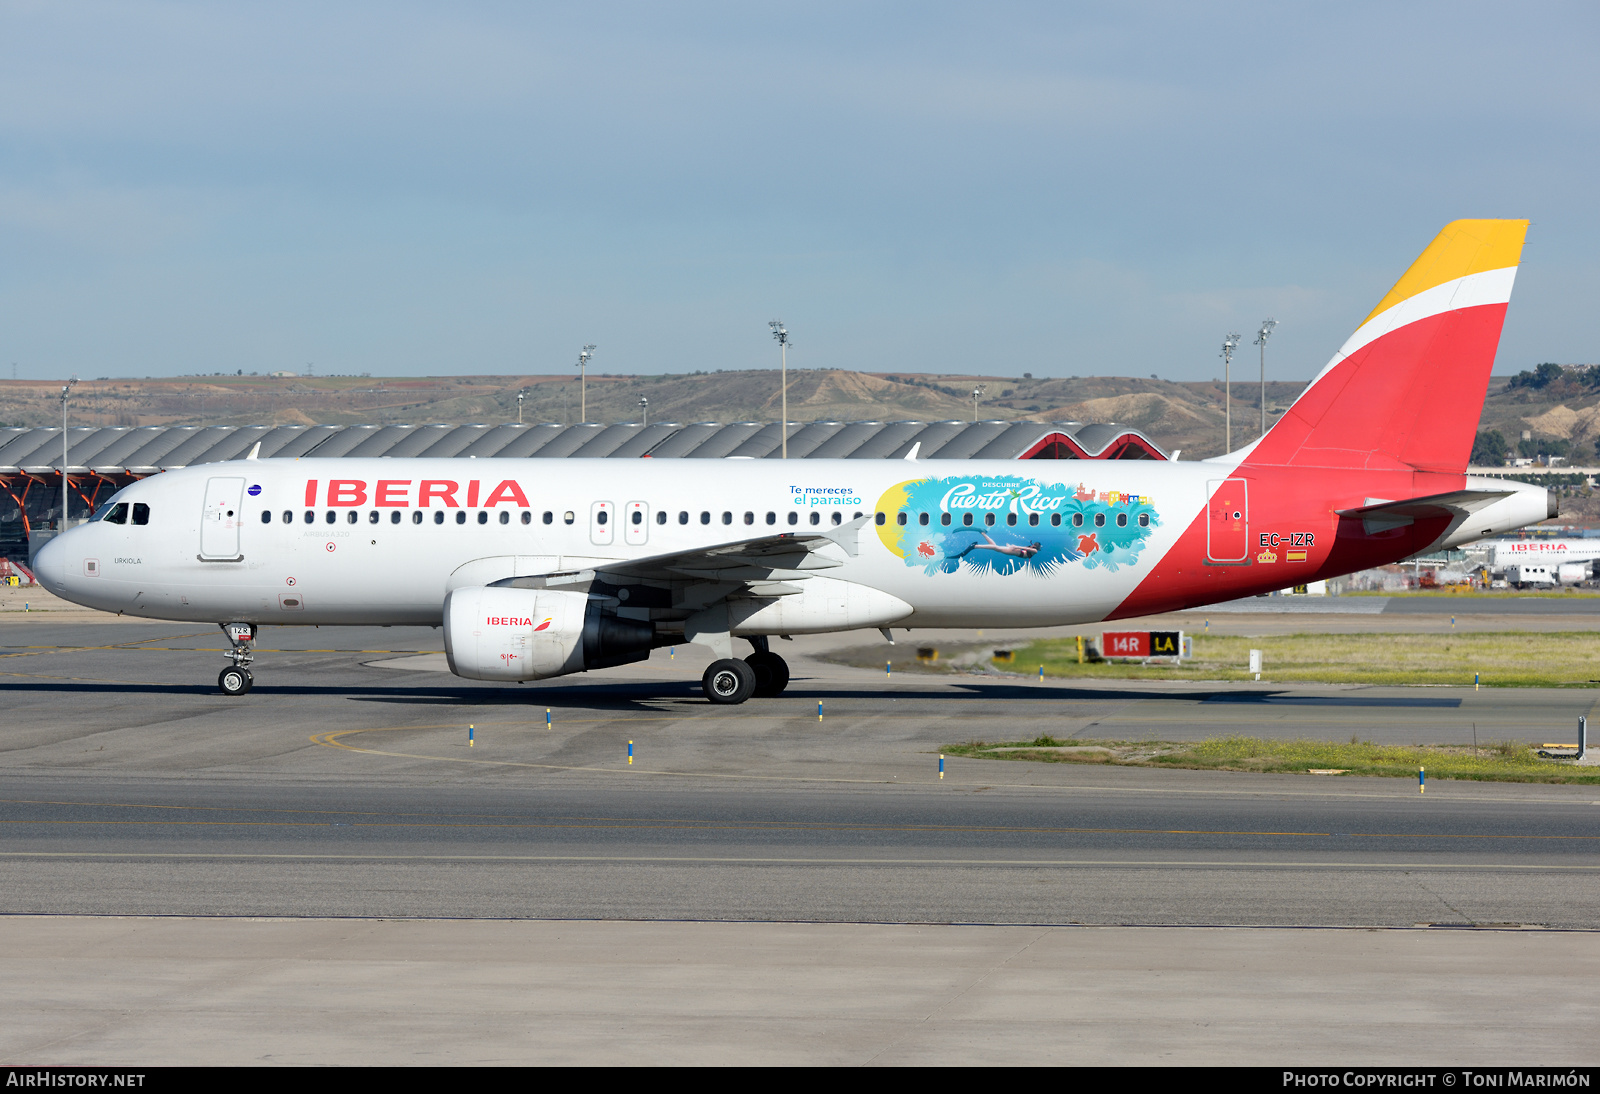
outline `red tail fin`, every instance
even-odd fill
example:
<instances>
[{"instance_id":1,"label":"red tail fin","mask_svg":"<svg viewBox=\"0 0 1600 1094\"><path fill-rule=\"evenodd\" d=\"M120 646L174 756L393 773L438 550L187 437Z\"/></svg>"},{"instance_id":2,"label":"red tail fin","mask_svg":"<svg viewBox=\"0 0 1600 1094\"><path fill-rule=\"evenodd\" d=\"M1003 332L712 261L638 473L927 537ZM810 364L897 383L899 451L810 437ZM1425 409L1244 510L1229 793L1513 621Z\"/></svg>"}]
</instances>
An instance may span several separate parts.
<instances>
[{"instance_id":1,"label":"red tail fin","mask_svg":"<svg viewBox=\"0 0 1600 1094\"><path fill-rule=\"evenodd\" d=\"M1528 222L1524 220L1460 220L1447 225L1282 418L1246 456L1247 463L1358 468L1408 468L1459 474L1465 469L1471 451Z\"/></svg>"}]
</instances>

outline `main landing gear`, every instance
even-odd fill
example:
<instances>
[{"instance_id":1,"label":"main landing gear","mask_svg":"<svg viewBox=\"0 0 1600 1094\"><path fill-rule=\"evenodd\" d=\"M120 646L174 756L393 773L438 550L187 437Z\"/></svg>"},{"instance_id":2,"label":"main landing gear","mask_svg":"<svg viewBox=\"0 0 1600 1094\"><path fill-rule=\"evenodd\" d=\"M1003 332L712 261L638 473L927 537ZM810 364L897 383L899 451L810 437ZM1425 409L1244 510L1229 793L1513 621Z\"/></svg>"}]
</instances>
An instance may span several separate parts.
<instances>
[{"instance_id":1,"label":"main landing gear","mask_svg":"<svg viewBox=\"0 0 1600 1094\"><path fill-rule=\"evenodd\" d=\"M218 676L218 688L227 696L240 696L250 691L253 685L253 677L248 668L254 657L253 643L256 636L256 625L252 623L231 623L221 625L231 647L227 655L233 662L233 666L223 670Z\"/></svg>"},{"instance_id":2,"label":"main landing gear","mask_svg":"<svg viewBox=\"0 0 1600 1094\"><path fill-rule=\"evenodd\" d=\"M789 667L782 657L770 651L766 637L759 636L749 639L756 650L745 660L730 658L715 660L707 669L702 680L703 692L712 703L730 705L742 703L752 697L775 697L783 692L790 679Z\"/></svg>"}]
</instances>

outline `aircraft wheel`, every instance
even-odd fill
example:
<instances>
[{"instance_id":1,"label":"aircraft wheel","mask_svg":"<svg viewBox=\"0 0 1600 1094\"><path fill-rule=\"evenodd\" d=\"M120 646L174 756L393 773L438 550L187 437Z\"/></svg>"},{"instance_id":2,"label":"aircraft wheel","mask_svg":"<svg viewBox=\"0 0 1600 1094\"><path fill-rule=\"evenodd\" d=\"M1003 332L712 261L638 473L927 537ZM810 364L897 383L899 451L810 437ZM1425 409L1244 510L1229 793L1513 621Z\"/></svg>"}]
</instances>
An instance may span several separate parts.
<instances>
[{"instance_id":1,"label":"aircraft wheel","mask_svg":"<svg viewBox=\"0 0 1600 1094\"><path fill-rule=\"evenodd\" d=\"M757 697L774 697L782 693L788 684L790 677L789 669L785 660L775 653L758 651L745 659L756 675L756 683L753 694Z\"/></svg>"},{"instance_id":2,"label":"aircraft wheel","mask_svg":"<svg viewBox=\"0 0 1600 1094\"><path fill-rule=\"evenodd\" d=\"M712 663L706 670L702 680L702 688L707 698L713 703L733 705L745 702L755 691L757 679L755 670L744 661L735 659L721 659Z\"/></svg>"},{"instance_id":3,"label":"aircraft wheel","mask_svg":"<svg viewBox=\"0 0 1600 1094\"><path fill-rule=\"evenodd\" d=\"M246 669L231 667L223 670L219 675L218 680L219 689L226 695L233 696L239 696L248 692L253 685L253 677Z\"/></svg>"}]
</instances>

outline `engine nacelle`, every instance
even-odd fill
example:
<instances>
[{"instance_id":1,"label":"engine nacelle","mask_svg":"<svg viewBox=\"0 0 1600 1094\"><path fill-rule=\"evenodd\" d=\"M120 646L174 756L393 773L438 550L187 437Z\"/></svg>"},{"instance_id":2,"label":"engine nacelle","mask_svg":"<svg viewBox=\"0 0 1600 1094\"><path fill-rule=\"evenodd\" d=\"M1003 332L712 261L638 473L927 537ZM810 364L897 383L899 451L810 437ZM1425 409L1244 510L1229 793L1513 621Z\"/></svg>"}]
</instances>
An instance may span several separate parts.
<instances>
[{"instance_id":1,"label":"engine nacelle","mask_svg":"<svg viewBox=\"0 0 1600 1094\"><path fill-rule=\"evenodd\" d=\"M473 587L451 590L444 602L444 639L450 670L457 675L470 679L516 681L540 679L645 660L654 644L655 632L653 623L620 618L603 610L601 603L577 592L489 587Z\"/></svg>"}]
</instances>

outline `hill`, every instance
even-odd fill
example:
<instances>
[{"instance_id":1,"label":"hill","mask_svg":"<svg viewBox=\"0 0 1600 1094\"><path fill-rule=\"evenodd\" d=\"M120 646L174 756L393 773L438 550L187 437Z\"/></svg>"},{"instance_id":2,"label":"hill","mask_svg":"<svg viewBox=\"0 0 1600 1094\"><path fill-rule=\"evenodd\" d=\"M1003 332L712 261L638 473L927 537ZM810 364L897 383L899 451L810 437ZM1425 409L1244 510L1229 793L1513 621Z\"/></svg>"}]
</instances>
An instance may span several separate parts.
<instances>
[{"instance_id":1,"label":"hill","mask_svg":"<svg viewBox=\"0 0 1600 1094\"><path fill-rule=\"evenodd\" d=\"M517 420L517 392L524 390L523 421L579 421L579 382L570 376L355 377L279 378L219 374L211 376L83 381L73 389L68 407L72 425L115 425L483 423ZM1047 378L858 373L841 370L794 370L790 372L789 413L791 420L971 420L973 387L985 386L976 411L981 419L1110 422L1138 427L1165 446L1194 456L1219 453L1223 446L1223 385L1115 377ZM751 370L659 376L590 375L588 382L588 419L602 422L639 421L645 397L651 421L774 421L780 414L776 371ZM59 381L0 381L0 424L46 426L60 423ZM1235 388L1235 441L1255 435L1257 386L1242 383ZM1268 384L1269 422L1297 395L1303 383Z\"/></svg>"},{"instance_id":2,"label":"hill","mask_svg":"<svg viewBox=\"0 0 1600 1094\"><path fill-rule=\"evenodd\" d=\"M110 425L487 423L517 420L517 393L524 390L523 420L573 422L579 419L579 384L576 376L336 377L274 377L219 375L84 381L73 390L68 408L71 425ZM859 373L840 370L792 370L788 409L792 420L969 420L973 414L972 389L985 386L976 411L983 419L1112 422L1140 428L1165 448L1195 459L1223 451L1223 384L1216 382L1179 382L1123 377L1050 378ZM772 421L779 416L778 378L774 369L652 376L590 375L588 382L588 419L602 422L639 421L644 397L651 421ZM1517 377L1495 379L1485 404L1481 429L1499 431L1513 449L1526 429L1532 436L1526 448L1569 454L1575 462L1594 462L1600 435L1600 369L1544 367ZM0 424L46 426L59 423L59 381L0 381ZM1234 444L1250 440L1258 431L1257 386L1245 380L1234 387ZM1275 420L1304 387L1303 381L1268 384L1268 423Z\"/></svg>"}]
</instances>

